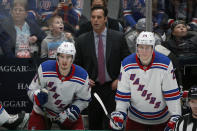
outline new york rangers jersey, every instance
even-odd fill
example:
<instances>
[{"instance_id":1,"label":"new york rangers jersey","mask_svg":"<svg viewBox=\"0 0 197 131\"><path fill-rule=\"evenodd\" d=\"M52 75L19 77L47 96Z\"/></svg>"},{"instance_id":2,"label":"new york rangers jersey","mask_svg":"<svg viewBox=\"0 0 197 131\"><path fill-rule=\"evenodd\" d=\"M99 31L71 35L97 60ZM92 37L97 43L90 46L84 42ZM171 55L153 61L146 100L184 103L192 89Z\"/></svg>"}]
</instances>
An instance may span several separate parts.
<instances>
[{"instance_id":1,"label":"new york rangers jersey","mask_svg":"<svg viewBox=\"0 0 197 131\"><path fill-rule=\"evenodd\" d=\"M29 0L29 12L31 12L33 14L32 17L36 17L31 19L36 19L38 18L42 20L43 21L44 21L51 17L53 13L57 7L59 2L59 0Z\"/></svg>"},{"instance_id":2,"label":"new york rangers jersey","mask_svg":"<svg viewBox=\"0 0 197 131\"><path fill-rule=\"evenodd\" d=\"M87 107L89 102L91 98L90 91L88 83L88 75L86 71L82 68L81 67L74 64L72 66L71 71L69 76L65 77L64 77L59 74L57 61L53 60L49 60L45 62L44 62L40 65L38 69L38 73L40 80L40 86L39 84L39 80L37 74L34 78L29 86L28 95L31 101L34 103L33 108L35 112L42 115L44 114L43 110L44 110L49 118L53 118L58 116L58 114L64 110L70 105L76 105L80 110L81 111ZM44 88L48 90L48 102L41 107L37 106L34 102L34 93L37 89L41 89Z\"/></svg>"},{"instance_id":3,"label":"new york rangers jersey","mask_svg":"<svg viewBox=\"0 0 197 131\"><path fill-rule=\"evenodd\" d=\"M121 65L121 71L119 79L117 92L115 97L116 103L116 110L121 111L127 113L128 108L128 116L130 119L143 124L160 124L166 122L170 116L175 115L181 115L180 95L179 90L176 79L174 73L173 65L169 58L157 52L154 52L152 61L149 66L143 66L141 65L137 56L135 53L129 56L124 59Z\"/></svg>"},{"instance_id":4,"label":"new york rangers jersey","mask_svg":"<svg viewBox=\"0 0 197 131\"><path fill-rule=\"evenodd\" d=\"M145 17L146 8L145 1L146 0L121 0L123 8L123 14L128 25L130 25L132 27L136 24L138 20ZM161 23L163 17L165 6L164 1L162 0L157 0L157 5L155 10L156 10L154 14L153 13L154 17L153 16L154 24L155 22L159 24Z\"/></svg>"}]
</instances>

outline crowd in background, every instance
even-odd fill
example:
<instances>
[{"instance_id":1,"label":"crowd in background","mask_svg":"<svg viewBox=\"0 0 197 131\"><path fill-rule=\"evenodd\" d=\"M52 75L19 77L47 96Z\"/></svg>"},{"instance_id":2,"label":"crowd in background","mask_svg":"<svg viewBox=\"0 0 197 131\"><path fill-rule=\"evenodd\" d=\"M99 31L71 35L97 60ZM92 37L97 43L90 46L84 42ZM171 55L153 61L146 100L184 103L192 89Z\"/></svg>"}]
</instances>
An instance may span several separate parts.
<instances>
[{"instance_id":1,"label":"crowd in background","mask_svg":"<svg viewBox=\"0 0 197 131\"><path fill-rule=\"evenodd\" d=\"M36 51L40 58L55 58L57 47L64 41L76 43L75 44L77 52L75 63L80 65L87 70L90 77L90 84L96 87L95 91L100 93L101 96L105 91L104 99L114 97L117 82L116 78L118 77L120 70L120 64L124 57L125 57L132 53L136 53L136 39L141 32L146 30L146 21L145 17L146 9L145 1L141 0L120 0L119 16L116 20L107 15L108 0L90 0L90 7L93 8L99 6L103 7L107 10L105 16L108 19L102 21L98 18L98 22L92 14L90 19L81 13L86 2L86 0L6 0L1 0L0 7L0 58L6 57L11 58L32 58L34 53ZM155 50L167 56L171 59L174 66L177 80L179 86L183 86L187 90L191 85L196 84L194 77L189 74L187 79L183 82L183 69L184 65L196 65L197 55L197 0L152 0L152 30L156 39L156 43ZM94 37L92 32L93 30L96 36L100 26L106 27L107 31L102 35L102 39L106 40L105 44L110 45L111 52L104 57L111 62L109 63L105 63L105 70L108 70L105 76L106 81L104 85L96 82L98 81L97 75L98 73L95 68L95 62L93 59L99 59L99 51L95 51L90 54L89 50L99 49L99 46L91 48L91 43L99 43L100 38ZM104 118L99 118L99 112L101 109L96 112L92 112L96 105L98 106L94 99L90 104L89 109L90 113L91 125L90 129L101 129L100 126L104 123L97 124ZM114 104L112 99L107 99L106 103L111 103L110 113L113 109ZM112 90L104 88L112 84ZM105 47L103 52L107 51L109 47ZM97 113L97 120L93 119ZM190 68L188 72L193 71ZM114 94L111 96L108 94Z\"/></svg>"}]
</instances>

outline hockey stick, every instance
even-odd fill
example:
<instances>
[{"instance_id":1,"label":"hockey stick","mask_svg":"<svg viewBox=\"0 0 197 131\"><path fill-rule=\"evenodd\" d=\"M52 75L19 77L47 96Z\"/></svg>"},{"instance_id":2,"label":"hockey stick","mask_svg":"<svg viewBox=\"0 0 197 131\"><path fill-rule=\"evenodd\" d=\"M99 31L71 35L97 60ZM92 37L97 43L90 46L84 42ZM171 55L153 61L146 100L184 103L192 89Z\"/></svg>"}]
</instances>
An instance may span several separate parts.
<instances>
[{"instance_id":1,"label":"hockey stick","mask_svg":"<svg viewBox=\"0 0 197 131\"><path fill-rule=\"evenodd\" d=\"M33 62L35 66L36 73L38 78L38 82L39 86L41 86L40 79L38 72L37 57L38 59L38 52L33 52L32 55Z\"/></svg>"},{"instance_id":2,"label":"hockey stick","mask_svg":"<svg viewBox=\"0 0 197 131\"><path fill-rule=\"evenodd\" d=\"M36 72L38 81L38 85L41 86L40 77L38 71L37 59L39 58L38 55L38 51L37 53L36 51L32 53L32 57L33 61L34 64L36 69L35 68ZM50 129L49 122L47 117L46 108L42 107L39 108L44 112L44 121L47 129Z\"/></svg>"},{"instance_id":3,"label":"hockey stick","mask_svg":"<svg viewBox=\"0 0 197 131\"><path fill-rule=\"evenodd\" d=\"M114 122L115 121L111 118L110 113L109 115L104 104L101 99L96 92L93 94L102 107L106 115L114 124L115 126L119 127L116 122Z\"/></svg>"}]
</instances>

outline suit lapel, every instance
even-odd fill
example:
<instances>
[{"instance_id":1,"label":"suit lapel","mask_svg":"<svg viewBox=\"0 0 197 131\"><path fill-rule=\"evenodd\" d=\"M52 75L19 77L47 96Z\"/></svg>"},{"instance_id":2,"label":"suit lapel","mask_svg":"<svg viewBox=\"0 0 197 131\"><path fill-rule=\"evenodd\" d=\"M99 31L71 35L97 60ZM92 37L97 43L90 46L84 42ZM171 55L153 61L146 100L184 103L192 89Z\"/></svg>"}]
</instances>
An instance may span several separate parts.
<instances>
[{"instance_id":1,"label":"suit lapel","mask_svg":"<svg viewBox=\"0 0 197 131\"><path fill-rule=\"evenodd\" d=\"M93 32L91 30L90 35L91 36L87 39L91 40L87 42L91 43L89 44L90 46L89 50L90 49L89 51L91 51L90 55L91 54L92 54L92 58L94 62L95 65L98 65L97 62L98 64L97 60L95 46L95 41Z\"/></svg>"},{"instance_id":2,"label":"suit lapel","mask_svg":"<svg viewBox=\"0 0 197 131\"><path fill-rule=\"evenodd\" d=\"M111 42L112 38L109 28L107 31L106 45L106 64L108 61L110 56L112 44L112 40Z\"/></svg>"}]
</instances>

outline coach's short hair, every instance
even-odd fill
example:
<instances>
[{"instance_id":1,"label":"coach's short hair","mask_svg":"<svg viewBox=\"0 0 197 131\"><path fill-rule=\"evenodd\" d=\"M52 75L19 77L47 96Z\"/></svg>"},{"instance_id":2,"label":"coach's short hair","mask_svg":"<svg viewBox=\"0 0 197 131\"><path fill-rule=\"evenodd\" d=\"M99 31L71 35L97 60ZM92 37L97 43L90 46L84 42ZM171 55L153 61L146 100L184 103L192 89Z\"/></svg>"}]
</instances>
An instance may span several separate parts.
<instances>
[{"instance_id":1,"label":"coach's short hair","mask_svg":"<svg viewBox=\"0 0 197 131\"><path fill-rule=\"evenodd\" d=\"M105 7L107 7L108 0L102 0L104 8ZM90 2L90 6L92 6L92 5L95 0L91 0Z\"/></svg>"},{"instance_id":2,"label":"coach's short hair","mask_svg":"<svg viewBox=\"0 0 197 131\"><path fill-rule=\"evenodd\" d=\"M106 7L102 6L95 6L91 8L91 14L94 10L101 9L104 11L104 16L107 17L108 13L108 11Z\"/></svg>"}]
</instances>

